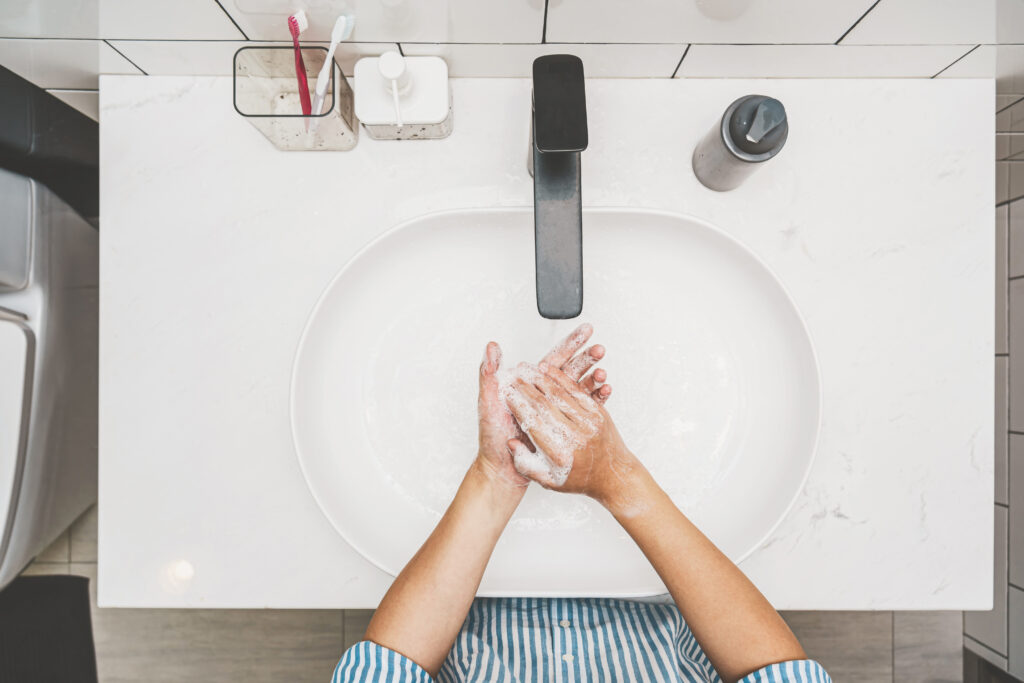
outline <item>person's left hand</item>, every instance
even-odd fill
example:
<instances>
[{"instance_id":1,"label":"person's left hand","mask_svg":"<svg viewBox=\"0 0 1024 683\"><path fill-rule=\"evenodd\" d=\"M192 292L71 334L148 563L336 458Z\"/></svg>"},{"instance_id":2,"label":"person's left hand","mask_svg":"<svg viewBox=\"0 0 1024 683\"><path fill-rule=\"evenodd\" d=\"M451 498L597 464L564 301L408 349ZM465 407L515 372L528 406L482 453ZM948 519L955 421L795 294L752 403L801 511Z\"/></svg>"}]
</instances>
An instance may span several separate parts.
<instances>
[{"instance_id":1,"label":"person's left hand","mask_svg":"<svg viewBox=\"0 0 1024 683\"><path fill-rule=\"evenodd\" d=\"M510 439L527 440L499 394L499 383L496 374L501 367L502 354L498 343L489 342L480 369L478 408L479 424L479 449L476 463L497 482L524 491L530 480L516 472L508 445ZM601 404L611 395L611 386L604 383L607 377L604 369L597 369L587 374L590 369L604 357L605 349L600 345L594 345L576 354L594 332L590 324L582 324L551 350L541 361L559 369Z\"/></svg>"}]
</instances>

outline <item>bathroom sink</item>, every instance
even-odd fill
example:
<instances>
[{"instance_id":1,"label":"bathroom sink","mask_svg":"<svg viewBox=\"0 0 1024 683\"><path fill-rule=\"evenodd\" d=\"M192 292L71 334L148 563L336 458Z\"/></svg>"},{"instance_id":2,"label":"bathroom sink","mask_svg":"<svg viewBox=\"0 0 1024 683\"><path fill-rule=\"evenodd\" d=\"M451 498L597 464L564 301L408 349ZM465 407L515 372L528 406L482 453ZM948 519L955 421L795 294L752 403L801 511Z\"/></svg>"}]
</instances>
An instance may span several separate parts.
<instances>
[{"instance_id":1,"label":"bathroom sink","mask_svg":"<svg viewBox=\"0 0 1024 683\"><path fill-rule=\"evenodd\" d=\"M654 211L626 209L584 209L584 310L578 321L550 321L538 316L535 297L532 208L454 211L424 216L388 231L347 262L314 306L295 358L291 392L292 429L302 470L319 506L344 539L383 571L396 575L431 531L477 451L476 404L478 365L487 340L501 343L506 361L535 360L582 320L595 324L595 339L609 348L604 363L615 391L608 407L625 440L676 502L733 560L740 561L760 544L784 516L802 486L813 459L819 424L820 394L816 357L802 318L778 280L756 256L725 233L694 218ZM553 493L533 484L497 547L483 580L480 594L637 596L664 592L662 584L631 541L605 511L585 497Z\"/></svg>"}]
</instances>

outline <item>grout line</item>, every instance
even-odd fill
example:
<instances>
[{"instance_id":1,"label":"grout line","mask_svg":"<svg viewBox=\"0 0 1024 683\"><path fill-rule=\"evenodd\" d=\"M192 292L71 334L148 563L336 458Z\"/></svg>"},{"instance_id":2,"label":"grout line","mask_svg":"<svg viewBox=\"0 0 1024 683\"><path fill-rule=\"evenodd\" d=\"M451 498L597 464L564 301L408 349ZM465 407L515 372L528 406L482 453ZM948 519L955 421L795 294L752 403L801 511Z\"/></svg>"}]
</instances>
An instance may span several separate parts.
<instances>
[{"instance_id":1,"label":"grout line","mask_svg":"<svg viewBox=\"0 0 1024 683\"><path fill-rule=\"evenodd\" d=\"M994 502L994 505L998 507L1009 508L1009 505L1006 503Z\"/></svg>"},{"instance_id":2,"label":"grout line","mask_svg":"<svg viewBox=\"0 0 1024 683\"><path fill-rule=\"evenodd\" d=\"M103 40L122 42L126 42L141 43L145 42L152 43L226 43L247 42L241 38L222 39L202 39L180 38L166 38L152 39L124 37L110 37ZM278 42L291 44L291 40L268 40L266 41L252 41L254 42L265 43Z\"/></svg>"},{"instance_id":3,"label":"grout line","mask_svg":"<svg viewBox=\"0 0 1024 683\"><path fill-rule=\"evenodd\" d=\"M999 358L1002 357L1007 357L1008 359L1009 353L997 353L996 352L995 357Z\"/></svg>"},{"instance_id":4,"label":"grout line","mask_svg":"<svg viewBox=\"0 0 1024 683\"><path fill-rule=\"evenodd\" d=\"M996 114L1002 113L1002 112L1007 110L1024 101L1024 96L1021 96L1020 98L1014 101L1010 104L1000 109L996 110Z\"/></svg>"},{"instance_id":5,"label":"grout line","mask_svg":"<svg viewBox=\"0 0 1024 683\"><path fill-rule=\"evenodd\" d=\"M20 36L14 35L10 36L0 35L0 40L16 40L63 41L95 41L100 40L97 38L68 37L52 36Z\"/></svg>"},{"instance_id":6,"label":"grout line","mask_svg":"<svg viewBox=\"0 0 1024 683\"><path fill-rule=\"evenodd\" d=\"M1013 281L1018 280L1024 278L1024 275L1020 275L1016 276L1012 276L1008 278L1009 281Z\"/></svg>"},{"instance_id":7,"label":"grout line","mask_svg":"<svg viewBox=\"0 0 1024 683\"><path fill-rule=\"evenodd\" d=\"M542 30L542 38L541 42L542 44L547 42L546 35L547 26L548 12L549 0L545 0L544 7L544 12Z\"/></svg>"},{"instance_id":8,"label":"grout line","mask_svg":"<svg viewBox=\"0 0 1024 683\"><path fill-rule=\"evenodd\" d=\"M213 0L224 13L235 27L242 35L245 40L249 40L249 38L232 16L225 8L222 4L220 0Z\"/></svg>"},{"instance_id":9,"label":"grout line","mask_svg":"<svg viewBox=\"0 0 1024 683\"><path fill-rule=\"evenodd\" d=\"M896 668L895 663L895 658L896 644L895 640L896 634L895 611L891 611L891 671L892 681L895 681Z\"/></svg>"},{"instance_id":10,"label":"grout line","mask_svg":"<svg viewBox=\"0 0 1024 683\"><path fill-rule=\"evenodd\" d=\"M685 49L670 78L676 78L680 68L690 49L691 45L688 44Z\"/></svg>"},{"instance_id":11,"label":"grout line","mask_svg":"<svg viewBox=\"0 0 1024 683\"><path fill-rule=\"evenodd\" d=\"M103 42L107 44L111 48L136 68L144 75L150 75L140 67L133 61L129 58L122 52L115 47L109 40L104 39Z\"/></svg>"},{"instance_id":12,"label":"grout line","mask_svg":"<svg viewBox=\"0 0 1024 683\"><path fill-rule=\"evenodd\" d=\"M835 45L839 45L860 22L878 5L881 0L875 0L875 2L846 30L834 44Z\"/></svg>"},{"instance_id":13,"label":"grout line","mask_svg":"<svg viewBox=\"0 0 1024 683\"><path fill-rule=\"evenodd\" d=\"M1006 651L1007 669L1009 669L1010 632L1009 626L1010 602L1010 591L1008 586L1004 599L1005 610L1004 613L1006 617L1002 626L1005 636L1005 641L1007 644ZM1007 559L1009 559L1009 538L1007 538ZM1007 537L1008 535L1009 522L1007 525ZM1009 565L1007 568L1007 574L1009 571Z\"/></svg>"},{"instance_id":14,"label":"grout line","mask_svg":"<svg viewBox=\"0 0 1024 683\"><path fill-rule=\"evenodd\" d=\"M1009 509L1007 515L1007 522L1004 537L1002 540L1005 545L1006 558L1006 575L1008 587L1004 596L1004 615L1007 615L1002 624L1004 632L1005 641L1007 644L1007 660L1009 655L1009 625L1010 603L1010 592L1009 587L1013 585L1009 580L1010 572L1010 535L1009 531L1010 523ZM1010 458L1009 447L1009 443L1007 443L1006 484L1008 498L1009 497L1011 476L1014 458Z\"/></svg>"},{"instance_id":15,"label":"grout line","mask_svg":"<svg viewBox=\"0 0 1024 683\"><path fill-rule=\"evenodd\" d=\"M1012 204L1017 201L1024 200L1024 194L1010 199L1005 200L996 204L996 208L1003 206L1007 206ZM1024 162L1024 159L1018 161ZM1008 279L1013 279L1012 277Z\"/></svg>"},{"instance_id":16,"label":"grout line","mask_svg":"<svg viewBox=\"0 0 1024 683\"><path fill-rule=\"evenodd\" d=\"M1009 430L1006 447L1006 465L1005 482L1009 499L1010 488L1009 484L1012 480L1011 475L1015 458L1010 457L1010 441L1009 434L1013 434L1013 430ZM1009 535L1009 509L1007 505L1007 523L1003 540L1005 544L1006 554L1006 576L1008 586L1010 585L1009 576L1010 569L1009 564L1010 540ZM1003 627L1005 642L1009 645L1009 616L1003 620ZM1009 606L1010 592L1008 587L1004 597L1004 615L1009 615ZM1009 424L1011 396L1007 390L1006 418ZM1008 362L1007 367L1007 389L1009 388L1010 371ZM1008 662L1009 647L1007 647L1007 653L1006 657ZM992 651L998 654L996 650L988 648ZM1007 297L1007 308L1010 300ZM979 642L982 646L987 648L984 644ZM1009 243L1007 250L1009 254ZM970 637L965 634L965 638ZM1009 297L1009 291L1006 296Z\"/></svg>"},{"instance_id":17,"label":"grout line","mask_svg":"<svg viewBox=\"0 0 1024 683\"><path fill-rule=\"evenodd\" d=\"M944 72L962 60L970 54L981 47L981 44L977 44L958 58L935 74L935 75L930 78L936 78Z\"/></svg>"}]
</instances>

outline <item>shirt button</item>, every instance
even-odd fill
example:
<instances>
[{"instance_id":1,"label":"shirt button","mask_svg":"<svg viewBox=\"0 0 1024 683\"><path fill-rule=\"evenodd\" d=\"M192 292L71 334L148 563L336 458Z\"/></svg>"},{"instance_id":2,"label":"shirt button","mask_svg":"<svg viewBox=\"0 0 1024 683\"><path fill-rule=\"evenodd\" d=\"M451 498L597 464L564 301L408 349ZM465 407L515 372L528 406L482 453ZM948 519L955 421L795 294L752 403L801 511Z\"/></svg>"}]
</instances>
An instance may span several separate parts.
<instances>
[{"instance_id":1,"label":"shirt button","mask_svg":"<svg viewBox=\"0 0 1024 683\"><path fill-rule=\"evenodd\" d=\"M566 619L562 619L559 623L560 626L564 628L568 628L571 624L571 622L570 621Z\"/></svg>"},{"instance_id":2,"label":"shirt button","mask_svg":"<svg viewBox=\"0 0 1024 683\"><path fill-rule=\"evenodd\" d=\"M561 656L563 657L562 658L565 662L569 663L573 662L574 658L573 655L569 654L565 654Z\"/></svg>"}]
</instances>

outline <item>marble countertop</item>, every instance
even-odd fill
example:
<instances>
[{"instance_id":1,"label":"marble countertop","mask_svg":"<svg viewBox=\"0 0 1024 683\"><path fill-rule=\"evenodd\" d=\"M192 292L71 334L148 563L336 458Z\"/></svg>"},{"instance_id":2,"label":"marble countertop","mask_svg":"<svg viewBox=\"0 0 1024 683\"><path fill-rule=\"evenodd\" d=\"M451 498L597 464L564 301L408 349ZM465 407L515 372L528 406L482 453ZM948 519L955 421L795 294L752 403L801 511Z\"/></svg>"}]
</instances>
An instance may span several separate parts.
<instances>
[{"instance_id":1,"label":"marble countertop","mask_svg":"<svg viewBox=\"0 0 1024 683\"><path fill-rule=\"evenodd\" d=\"M584 204L665 209L706 219L745 243L777 274L807 321L822 370L823 420L817 456L803 492L772 536L740 566L779 609L988 609L992 576L994 263L991 80L634 80L587 81L590 146L583 156ZM300 472L289 428L289 383L296 346L311 308L330 279L360 247L395 224L435 210L532 205L532 182L526 170L530 83L520 79L454 80L455 133L444 141L376 142L365 135L349 153L280 153L232 109L230 77L103 77L101 81L101 284L99 602L102 606L329 608L375 607L391 579L345 543L318 508ZM735 192L718 194L701 187L690 170L691 149L730 101L753 91L785 101L792 127L786 150Z\"/></svg>"}]
</instances>

